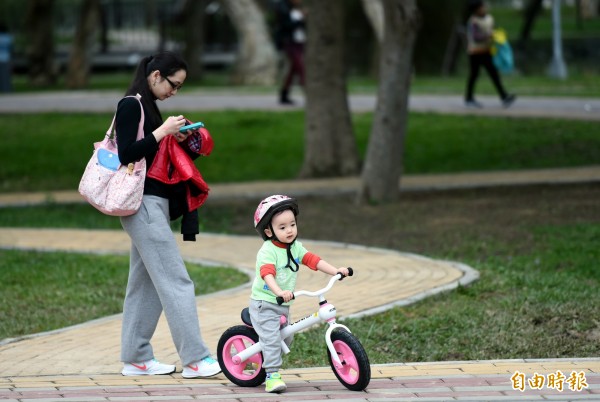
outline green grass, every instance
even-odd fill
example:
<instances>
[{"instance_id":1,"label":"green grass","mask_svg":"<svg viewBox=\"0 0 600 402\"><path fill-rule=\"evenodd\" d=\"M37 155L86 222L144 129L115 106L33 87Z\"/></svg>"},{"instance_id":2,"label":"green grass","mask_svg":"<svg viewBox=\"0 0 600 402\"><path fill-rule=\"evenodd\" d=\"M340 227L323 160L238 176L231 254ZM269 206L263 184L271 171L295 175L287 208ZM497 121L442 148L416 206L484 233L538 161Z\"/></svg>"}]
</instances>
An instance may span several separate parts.
<instances>
[{"instance_id":1,"label":"green grass","mask_svg":"<svg viewBox=\"0 0 600 402\"><path fill-rule=\"evenodd\" d=\"M600 97L600 82L597 71L591 71L573 66L569 66L569 77L563 80L541 75L531 76L526 76L515 74L502 77L502 82L508 90L521 96L580 97ZM434 94L463 96L465 90L467 77L467 72L465 71L457 76L447 77L423 76L415 76L411 84L411 94ZM484 73L477 82L476 94L497 96L497 92L488 76ZM365 83L362 87L362 92L368 92L370 87ZM360 86L355 90L360 91Z\"/></svg>"},{"instance_id":2,"label":"green grass","mask_svg":"<svg viewBox=\"0 0 600 402\"><path fill-rule=\"evenodd\" d=\"M52 228L56 227L67 228L86 228L103 229L122 230L119 218L101 214L90 205L86 204L59 204L51 202L40 208L12 207L0 208L0 227L43 227Z\"/></svg>"},{"instance_id":3,"label":"green grass","mask_svg":"<svg viewBox=\"0 0 600 402\"><path fill-rule=\"evenodd\" d=\"M581 20L581 25L578 25L576 14L576 7L571 7L563 6L561 10L561 30L563 38L576 38L597 37L600 33L600 18L596 17L589 19ZM499 6L493 4L489 12L495 17L495 26L504 28L509 36L509 40L516 40L520 34L523 23L523 11ZM552 15L552 9L543 9L535 21L531 33L531 39L551 39L553 30Z\"/></svg>"},{"instance_id":4,"label":"green grass","mask_svg":"<svg viewBox=\"0 0 600 402\"><path fill-rule=\"evenodd\" d=\"M64 204L49 202L40 207L0 207L0 227L59 228L75 228L109 230L121 230L122 226L118 218L102 214L86 203L72 204ZM200 231L220 232L225 231L231 220L231 216L224 214L212 214L210 209L202 208L198 211L200 215ZM177 234L180 230L180 220L171 221L171 228ZM211 224L210 228L206 227L205 220L209 220Z\"/></svg>"},{"instance_id":5,"label":"green grass","mask_svg":"<svg viewBox=\"0 0 600 402\"><path fill-rule=\"evenodd\" d=\"M517 119L498 117L460 116L412 113L409 119L409 133L406 139L404 166L406 174L501 170L575 166L594 164L600 159L600 138L595 134L596 122L543 119ZM112 117L108 114L44 113L24 116L12 114L0 115L0 124L3 128L3 145L0 149L0 192L66 190L75 190L91 154L93 142L101 139L106 126ZM295 179L301 167L303 155L304 115L301 111L276 113L227 111L219 112L189 113L188 118L205 122L215 141L215 148L210 157L198 159L197 164L208 184L246 181ZM372 119L372 113L354 115L355 134L360 154L364 156ZM277 155L279 162L274 164L274 160L263 155Z\"/></svg>"},{"instance_id":6,"label":"green grass","mask_svg":"<svg viewBox=\"0 0 600 402\"><path fill-rule=\"evenodd\" d=\"M522 96L565 96L600 97L600 82L597 69L568 63L568 78L560 80L541 74L531 74L525 75L513 74L502 77L503 82L509 90ZM456 75L446 76L415 75L411 83L411 94L441 94L462 96L464 92L467 78L466 63L466 55L459 64L460 68ZM277 86L235 86L228 83L226 72L209 72L202 80L186 82L183 92L196 91L210 93L226 91L240 93L277 94ZM121 92L128 86L132 74L122 73L98 73L91 76L88 90L101 91L109 90ZM368 76L351 76L348 80L348 89L350 93L367 93L376 94L378 83L376 78ZM26 76L16 74L13 78L14 91L18 93L37 91L64 91L64 83L62 78L54 85L44 88L32 88ZM495 95L496 91L485 72L477 84L477 94ZM295 87L293 91L299 90Z\"/></svg>"},{"instance_id":7,"label":"green grass","mask_svg":"<svg viewBox=\"0 0 600 402\"><path fill-rule=\"evenodd\" d=\"M129 256L115 256L57 253L48 253L33 251L0 250L0 317L0 339L14 337L56 329L121 312L128 275ZM203 267L196 264L186 264L191 278L197 284L196 295L206 294L236 286L249 280L246 275L232 268L220 267Z\"/></svg>"}]
</instances>

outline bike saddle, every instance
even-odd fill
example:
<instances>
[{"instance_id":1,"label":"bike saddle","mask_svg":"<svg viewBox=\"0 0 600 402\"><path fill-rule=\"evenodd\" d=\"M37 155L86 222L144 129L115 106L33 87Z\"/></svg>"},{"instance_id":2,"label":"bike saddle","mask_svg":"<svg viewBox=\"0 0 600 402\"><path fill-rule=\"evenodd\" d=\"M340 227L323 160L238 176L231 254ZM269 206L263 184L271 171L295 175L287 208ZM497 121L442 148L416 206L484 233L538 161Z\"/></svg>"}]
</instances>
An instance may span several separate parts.
<instances>
[{"instance_id":1,"label":"bike saddle","mask_svg":"<svg viewBox=\"0 0 600 402\"><path fill-rule=\"evenodd\" d=\"M250 317L249 308L247 307L243 309L241 313L241 319L243 322L245 324L250 327L252 327L251 319Z\"/></svg>"}]
</instances>

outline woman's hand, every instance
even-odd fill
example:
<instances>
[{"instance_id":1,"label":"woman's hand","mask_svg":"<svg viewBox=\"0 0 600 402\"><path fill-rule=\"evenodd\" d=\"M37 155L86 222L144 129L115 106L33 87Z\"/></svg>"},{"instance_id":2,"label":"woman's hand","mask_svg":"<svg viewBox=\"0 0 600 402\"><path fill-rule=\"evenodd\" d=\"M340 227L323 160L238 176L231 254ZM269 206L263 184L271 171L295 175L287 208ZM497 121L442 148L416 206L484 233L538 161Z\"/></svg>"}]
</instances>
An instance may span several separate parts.
<instances>
[{"instance_id":1,"label":"woman's hand","mask_svg":"<svg viewBox=\"0 0 600 402\"><path fill-rule=\"evenodd\" d=\"M182 142L186 140L188 136L192 134L193 133L192 130L188 130L184 133L182 133L178 131L176 134L173 134L178 142Z\"/></svg>"},{"instance_id":2,"label":"woman's hand","mask_svg":"<svg viewBox=\"0 0 600 402\"><path fill-rule=\"evenodd\" d=\"M159 142L168 135L174 135L177 139L180 142L187 138L187 134L183 134L179 133L179 128L185 125L185 118L181 115L177 116L169 116L161 126L156 129L153 133L156 138L157 142Z\"/></svg>"}]
</instances>

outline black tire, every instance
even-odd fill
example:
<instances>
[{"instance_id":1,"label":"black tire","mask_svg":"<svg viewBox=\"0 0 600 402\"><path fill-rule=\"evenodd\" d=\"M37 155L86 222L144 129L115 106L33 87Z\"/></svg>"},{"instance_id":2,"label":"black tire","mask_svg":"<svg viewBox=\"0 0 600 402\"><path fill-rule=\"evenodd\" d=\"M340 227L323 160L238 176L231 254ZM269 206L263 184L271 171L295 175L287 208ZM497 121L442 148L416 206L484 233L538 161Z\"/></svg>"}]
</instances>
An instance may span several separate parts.
<instances>
[{"instance_id":1,"label":"black tire","mask_svg":"<svg viewBox=\"0 0 600 402\"><path fill-rule=\"evenodd\" d=\"M354 391L362 391L367 387L370 382L371 374L369 359L362 345L354 335L344 330L335 330L331 335L331 340L343 366L339 369L335 366L328 348L327 348L329 363L334 373L340 382L347 388Z\"/></svg>"},{"instance_id":2,"label":"black tire","mask_svg":"<svg viewBox=\"0 0 600 402\"><path fill-rule=\"evenodd\" d=\"M220 366L225 376L233 383L242 387L255 387L260 385L266 380L266 373L263 367L263 358L262 353L258 353L241 364L237 365L232 361L232 356L251 346L259 341L258 335L253 329L242 325L228 328L222 335L218 343L217 350L217 355Z\"/></svg>"}]
</instances>

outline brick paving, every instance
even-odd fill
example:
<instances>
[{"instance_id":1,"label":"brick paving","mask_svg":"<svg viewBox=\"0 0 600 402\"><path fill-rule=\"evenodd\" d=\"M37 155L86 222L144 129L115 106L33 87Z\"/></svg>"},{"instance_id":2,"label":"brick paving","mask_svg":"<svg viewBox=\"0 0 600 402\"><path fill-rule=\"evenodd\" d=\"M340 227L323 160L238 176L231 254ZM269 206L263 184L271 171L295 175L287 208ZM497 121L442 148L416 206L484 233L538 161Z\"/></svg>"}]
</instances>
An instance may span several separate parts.
<instances>
[{"instance_id":1,"label":"brick paving","mask_svg":"<svg viewBox=\"0 0 600 402\"><path fill-rule=\"evenodd\" d=\"M177 374L151 377L123 377L119 375L64 375L25 377L0 377L0 400L15 401L155 401L196 400L219 401L318 401L333 400L356 401L397 401L404 400L437 401L449 400L506 401L537 401L548 400L557 401L586 400L591 401L600 399L600 359L560 359L556 360L526 360L424 363L381 365L372 365L372 381L366 391L356 392L347 390L337 381L329 368L295 369L283 370L282 374L288 383L288 389L284 394L274 395L265 393L262 388L244 388L233 385L222 375L202 380L185 380ZM524 373L527 382L537 373L546 377L555 374L559 369L568 379L572 373L584 373L584 384L566 382L550 386L546 384L539 386L525 385L522 390L511 378L517 371Z\"/></svg>"}]
</instances>

